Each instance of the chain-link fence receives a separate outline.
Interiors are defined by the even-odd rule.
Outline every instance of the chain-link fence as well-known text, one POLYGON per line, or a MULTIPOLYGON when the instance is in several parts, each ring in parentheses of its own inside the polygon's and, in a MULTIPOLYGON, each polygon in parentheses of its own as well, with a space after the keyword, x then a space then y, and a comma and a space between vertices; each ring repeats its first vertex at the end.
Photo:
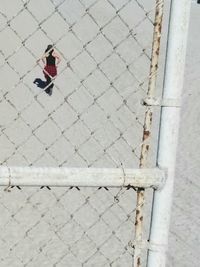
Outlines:
MULTIPOLYGON (((155 73, 149 75, 156 1, 117 0, 16 0, 12 3, 6 0, 0 0, 0 128, 1 164, 8 166, 100 167, 131 168, 138 168, 141 163, 141 148, 145 141, 143 133, 146 107, 140 103, 147 95, 149 80, 155 73), (36 79, 45 85, 42 64, 37 62, 49 44, 53 45, 56 51, 60 54, 61 60, 51 96, 33 83, 36 79)), ((9 188, 1 194, 0 207, 2 216, 1 225, 1 266, 121 266, 130 266, 134 252, 134 212, 138 207, 134 190, 101 188, 97 189, 85 188, 52 189, 48 188, 38 189, 15 188, 9 188)), ((151 203, 151 192, 149 192, 145 216, 145 229, 148 234, 149 216, 149 207, 151 203)), ((145 262, 145 255, 141 261, 145 262)), ((163 2, 157 1, 159 5, 163 2)))
POLYGON ((122 162, 125 166, 134 167, 138 166, 145 109, 141 105, 141 99, 145 97, 148 82, 150 61, 150 52, 152 44, 153 23, 151 18, 154 14, 155 2, 119 1, 41 1, 25 1, 17 0, 13 7, 8 1, 1 1, 1 33, 0 37, 1 59, 0 73, 1 77, 1 139, 0 143, 3 150, 1 154, 1 161, 10 165, 14 164, 56 166, 110 166, 119 166, 122 162), (58 69, 58 74, 51 98, 32 83, 36 78, 44 79, 41 67, 36 64, 36 60, 41 57, 49 43, 54 45, 60 54, 62 59, 58 69))
MULTIPOLYGON (((134 236, 134 227, 135 195, 132 190, 122 192, 119 197, 119 202, 113 200, 119 191, 112 189, 107 190, 81 189, 80 191, 74 188, 73 190, 64 189, 40 190, 32 189, 14 190, 13 188, 10 194, 7 193, 1 194, 1 203, 0 207, 1 215, 1 265, 4 266, 107 266, 128 266, 132 265, 134 250, 132 243, 134 236)), ((145 254, 143 254, 142 262, 144 263, 146 258, 145 254)), ((147 218, 146 223, 149 224, 149 219, 147 218)))

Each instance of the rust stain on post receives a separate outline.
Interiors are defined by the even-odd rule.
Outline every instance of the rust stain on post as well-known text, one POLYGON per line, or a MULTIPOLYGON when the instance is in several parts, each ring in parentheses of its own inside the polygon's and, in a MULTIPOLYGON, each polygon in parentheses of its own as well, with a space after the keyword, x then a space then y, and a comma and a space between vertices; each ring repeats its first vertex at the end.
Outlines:
MULTIPOLYGON (((164 0, 156 0, 155 20, 154 25, 153 42, 152 47, 152 51, 150 68, 149 81, 147 93, 147 97, 153 97, 155 92, 158 66, 160 50, 161 37, 162 25, 163 12, 164 0)), ((146 107, 144 124, 143 137, 143 141, 141 149, 140 160, 139 168, 143 168, 146 167, 149 148, 149 141, 151 134, 151 129, 153 113, 151 105, 146 107)), ((138 188, 137 193, 137 201, 135 221, 135 238, 136 244, 140 244, 142 241, 143 235, 142 237, 143 231, 143 209, 145 197, 145 192, 143 188, 138 188)), ((134 253, 134 267, 141 267, 141 247, 136 245, 134 253)))

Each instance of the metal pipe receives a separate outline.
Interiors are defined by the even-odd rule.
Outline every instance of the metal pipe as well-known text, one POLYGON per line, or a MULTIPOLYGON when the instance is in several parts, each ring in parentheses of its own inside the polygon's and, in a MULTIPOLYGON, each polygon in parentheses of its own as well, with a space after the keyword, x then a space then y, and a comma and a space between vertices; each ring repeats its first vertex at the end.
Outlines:
MULTIPOLYGON (((161 34, 163 14, 163 10, 164 0, 156 0, 155 16, 154 25, 153 39, 152 48, 150 69, 147 96, 148 99, 154 97, 156 86, 158 65, 159 61, 160 50, 161 34)), ((144 218, 143 214, 143 210, 145 199, 145 189, 141 187, 137 189, 136 211, 135 222, 135 239, 136 245, 134 249, 134 258, 133 267, 141 267, 141 247, 139 244, 143 242, 143 222, 144 218)), ((150 139, 152 122, 153 114, 153 107, 147 105, 146 109, 144 122, 143 137, 140 158, 140 163, 139 167, 144 169, 147 165, 147 160, 149 151, 150 143, 149 145, 150 139)))
POLYGON ((114 187, 131 186, 136 187, 141 186, 145 188, 153 187, 154 188, 162 187, 165 181, 165 172, 156 168, 154 169, 125 169, 123 170, 115 168, 116 169, 110 168, 103 169, 101 168, 56 168, 30 167, 6 167, 2 166, 0 169, 0 186, 59 186, 96 187, 114 187))
MULTIPOLYGON (((173 187, 174 181, 176 156, 176 152, 178 139, 178 131, 180 116, 180 106, 162 106, 161 113, 161 119, 159 137, 159 143, 157 161, 158 166, 162 169, 167 170, 167 180, 163 189, 155 191, 154 193, 152 217, 150 232, 150 246, 148 252, 147 267, 164 267, 166 264, 166 251, 168 243, 168 238, 170 219, 170 213, 172 202, 173 187)), ((186 52, 187 36, 189 22, 191 1, 189 0, 171 0, 171 7, 167 50, 164 82, 163 95, 163 99, 180 99, 182 91, 184 74, 185 56, 186 52)))

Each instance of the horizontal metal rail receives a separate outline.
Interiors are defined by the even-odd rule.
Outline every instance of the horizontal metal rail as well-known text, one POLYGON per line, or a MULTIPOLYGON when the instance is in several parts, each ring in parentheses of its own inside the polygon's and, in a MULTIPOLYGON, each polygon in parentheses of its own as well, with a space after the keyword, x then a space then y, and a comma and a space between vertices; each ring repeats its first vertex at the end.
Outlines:
POLYGON ((2 166, 0 169, 0 186, 37 186, 68 187, 74 186, 79 187, 129 187, 129 186, 137 188, 151 188, 149 187, 157 188, 162 187, 165 181, 165 172, 157 168, 151 169, 129 169, 107 168, 74 168, 34 167, 10 167, 2 166))

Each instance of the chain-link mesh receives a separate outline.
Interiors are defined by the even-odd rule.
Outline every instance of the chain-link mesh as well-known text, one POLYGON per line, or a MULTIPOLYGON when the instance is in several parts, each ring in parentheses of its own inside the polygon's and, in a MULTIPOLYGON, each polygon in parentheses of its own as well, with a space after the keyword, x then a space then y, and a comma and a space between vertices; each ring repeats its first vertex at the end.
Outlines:
MULTIPOLYGON (((0 160, 3 165, 33 166, 82 167, 123 167, 138 168, 142 141, 145 107, 141 105, 141 100, 145 97, 148 85, 155 11, 155 1, 118 0, 16 0, 12 3, 6 0, 0 0, 0 128, 0 143, 1 149, 0 160), (37 78, 44 82, 42 65, 36 62, 44 52, 48 44, 52 44, 61 57, 57 76, 54 82, 53 94, 50 96, 37 86, 32 82, 37 78)), ((135 195, 132 190, 82 189, 81 188, 44 190, 12 188, 11 193, 3 192, 0 199, 1 221, 1 266, 120 266, 131 266, 134 249, 131 242, 134 238, 135 195)), ((148 226, 148 218, 144 219, 148 226)))
POLYGON ((1 202, 0 207, 1 215, 1 266, 107 266, 132 266, 132 261, 133 249, 131 241, 134 236, 134 208, 133 204, 135 200, 132 190, 126 192, 121 194, 119 203, 113 200, 117 192, 113 189, 108 191, 84 189, 80 191, 67 189, 62 189, 47 190, 25 189, 21 191, 13 189, 11 195, 7 193, 1 194, 1 202))
POLYGON ((143 125, 144 109, 140 103, 145 94, 148 81, 152 40, 153 23, 151 17, 154 12, 154 1, 115 1, 46 1, 15 1, 14 7, 7 1, 1 0, 1 26, 0 39, 1 61, 0 71, 1 85, 1 101, 0 110, 1 132, 0 143, 3 150, 1 154, 1 161, 10 165, 80 166, 110 166, 119 166, 122 162, 124 166, 137 167, 140 153, 143 125), (58 69, 58 73, 51 98, 32 83, 37 78, 43 79, 42 68, 35 62, 41 56, 49 43, 54 45, 62 59, 58 69))
MULTIPOLYGON (((29 189, 18 190, 12 188, 10 194, 5 192, 0 195, 1 227, 1 236, 0 240, 1 256, 1 266, 73 266, 132 266, 134 250, 133 246, 134 232, 134 227, 135 195, 132 190, 124 191, 118 195, 118 190, 110 189, 109 190, 87 189, 56 189, 51 190, 29 189), (116 200, 116 194, 119 200, 119 202, 116 200)), ((146 217, 146 224, 149 225, 149 219, 146 217)), ((145 254, 141 261, 145 263, 145 254)), ((148 232, 148 226, 145 230, 148 232)), ((146 234, 143 238, 147 238, 146 234)))

